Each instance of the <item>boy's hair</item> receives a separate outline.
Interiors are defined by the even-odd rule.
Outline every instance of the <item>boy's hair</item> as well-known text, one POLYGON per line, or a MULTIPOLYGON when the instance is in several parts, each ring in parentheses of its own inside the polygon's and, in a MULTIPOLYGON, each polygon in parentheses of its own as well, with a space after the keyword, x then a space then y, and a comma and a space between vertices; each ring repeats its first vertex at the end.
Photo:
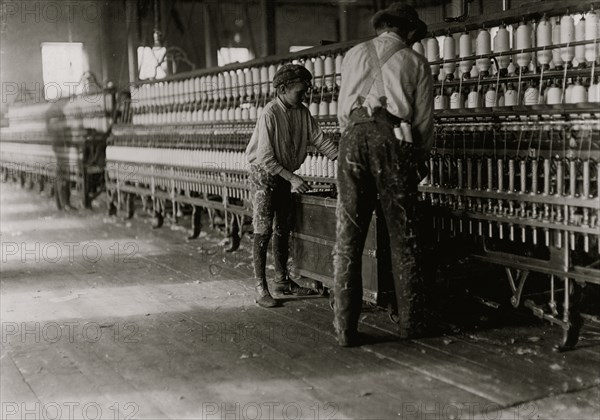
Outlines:
POLYGON ((291 64, 286 64, 281 67, 276 73, 273 78, 273 86, 280 94, 280 87, 289 85, 300 82, 310 84, 312 79, 312 75, 305 67, 301 65, 291 64))

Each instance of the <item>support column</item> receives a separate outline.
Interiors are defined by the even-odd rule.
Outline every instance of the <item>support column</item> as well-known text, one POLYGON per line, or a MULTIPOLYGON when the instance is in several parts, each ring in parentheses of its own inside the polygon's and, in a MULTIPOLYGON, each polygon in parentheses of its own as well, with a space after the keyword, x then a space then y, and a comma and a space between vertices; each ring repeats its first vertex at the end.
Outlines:
POLYGON ((340 2, 338 5, 339 33, 339 41, 342 42, 358 38, 357 37, 357 8, 355 4, 351 3, 340 2))
POLYGON ((263 57, 276 54, 276 31, 275 24, 276 26, 275 15, 276 9, 275 4, 275 0, 260 0, 260 6, 262 19, 261 24, 261 53, 263 57))
POLYGON ((203 2, 203 13, 205 52, 205 67, 209 68, 217 66, 216 53, 216 48, 214 47, 213 32, 213 26, 210 14, 210 10, 208 2, 203 2))
POLYGON ((128 56, 129 78, 129 84, 135 84, 138 80, 139 72, 138 68, 137 51, 137 41, 136 26, 137 18, 136 3, 132 1, 126 1, 125 5, 126 7, 126 16, 127 38, 128 56))
MULTIPOLYGON (((155 0, 156 4, 155 9, 155 13, 157 13, 157 20, 155 23, 155 28, 159 30, 161 34, 161 41, 162 47, 169 47, 166 37, 167 33, 167 24, 170 18, 170 11, 173 6, 172 2, 163 0, 155 0)), ((176 72, 175 64, 171 57, 167 56, 166 61, 166 68, 165 72, 167 76, 175 74, 176 72)))

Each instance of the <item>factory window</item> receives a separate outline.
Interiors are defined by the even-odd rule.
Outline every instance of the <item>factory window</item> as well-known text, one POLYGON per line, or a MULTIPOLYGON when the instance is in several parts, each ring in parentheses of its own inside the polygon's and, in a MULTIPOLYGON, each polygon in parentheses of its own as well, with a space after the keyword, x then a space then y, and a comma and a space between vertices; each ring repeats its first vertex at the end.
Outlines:
POLYGON ((69 96, 79 92, 78 87, 82 74, 89 70, 86 54, 82 43, 45 42, 41 44, 43 78, 44 86, 44 97, 50 101, 69 96))
POLYGON ((218 66, 223 66, 231 63, 238 62, 242 63, 250 60, 254 59, 254 54, 250 50, 246 48, 228 47, 224 47, 218 49, 218 66))
POLYGON ((155 48, 140 46, 137 51, 138 53, 138 62, 139 78, 140 80, 155 79, 161 79, 166 77, 167 61, 163 60, 166 53, 166 48, 162 47, 153 47, 155 48))

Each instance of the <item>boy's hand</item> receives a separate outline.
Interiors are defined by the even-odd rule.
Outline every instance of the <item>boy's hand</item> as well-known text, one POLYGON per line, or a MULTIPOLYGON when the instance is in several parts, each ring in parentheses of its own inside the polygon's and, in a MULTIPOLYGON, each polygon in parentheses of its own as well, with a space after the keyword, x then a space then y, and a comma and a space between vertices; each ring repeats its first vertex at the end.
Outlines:
POLYGON ((302 178, 296 175, 294 175, 290 181, 291 183, 292 188, 292 192, 299 193, 304 193, 310 190, 311 189, 309 184, 305 182, 302 178))

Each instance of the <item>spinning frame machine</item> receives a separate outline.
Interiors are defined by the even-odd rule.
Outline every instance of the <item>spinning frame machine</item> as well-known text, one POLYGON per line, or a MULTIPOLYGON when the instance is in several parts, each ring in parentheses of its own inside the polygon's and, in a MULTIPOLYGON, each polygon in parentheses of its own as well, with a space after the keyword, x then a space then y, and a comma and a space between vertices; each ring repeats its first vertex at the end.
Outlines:
MULTIPOLYGON (((422 200, 432 205, 432 224, 440 245, 466 239, 471 257, 504 266, 513 296, 510 303, 530 307, 536 315, 564 328, 562 350, 575 346, 582 322, 576 305, 582 286, 600 283, 599 162, 600 92, 598 83, 599 19, 590 2, 555 2, 502 12, 493 20, 434 26, 431 36, 411 47, 428 58, 435 80, 435 143, 427 163, 429 174, 419 187, 422 200), (544 306, 521 298, 530 271, 547 274, 550 287, 550 299, 544 306), (583 14, 577 25, 569 11, 583 14)), ((150 199, 156 227, 161 225, 169 203, 174 220, 181 204, 193 205, 193 238, 200 234, 199 208, 207 208, 212 221, 219 213, 233 237, 231 251, 239 245, 239 229, 252 214, 243 152, 253 130, 257 115, 274 94, 270 84, 277 67, 287 62, 303 63, 314 75, 314 88, 306 105, 321 124, 327 136, 340 137, 336 121, 337 93, 342 82, 339 72, 344 52, 354 44, 347 43, 315 48, 293 54, 176 76, 167 80, 141 84, 132 89, 132 123, 114 127, 107 151, 107 186, 119 204, 126 203, 131 217, 133 194, 150 199)), ((316 190, 335 192, 336 167, 313 149, 298 172, 316 190)), ((293 232, 294 245, 330 253, 336 235, 320 236, 318 226, 310 233, 305 220, 296 219, 305 225, 293 232)), ((378 268, 373 263, 365 273, 365 299, 378 303, 378 268)), ((299 213, 311 206, 313 215, 328 215, 314 208, 333 209, 332 198, 297 198, 299 213)), ((323 274, 306 265, 316 264, 299 255, 300 273, 331 287, 331 268, 323 274)), ((364 258, 377 258, 378 238, 368 241, 364 258)))
POLYGON ((108 89, 96 93, 89 92, 68 98, 62 98, 54 101, 29 104, 25 103, 10 107, 8 113, 9 126, 0 128, 0 164, 3 180, 16 180, 22 187, 33 188, 36 184, 38 192, 43 192, 49 184, 51 194, 55 195, 59 209, 68 204, 72 189, 80 198, 82 207, 87 208, 91 206, 91 202, 103 189, 106 139, 110 130, 115 99, 114 89, 108 89), (66 203, 61 203, 58 188, 64 188, 66 203))
MULTIPOLYGON (((107 150, 107 185, 111 199, 111 213, 118 207, 125 207, 128 217, 133 216, 133 196, 138 195, 144 198, 142 203, 155 215, 154 227, 161 227, 168 212, 175 221, 181 212, 181 204, 193 207, 192 225, 194 238, 200 234, 200 208, 207 208, 211 222, 223 220, 232 237, 232 251, 239 245, 239 229, 248 223, 251 216, 250 187, 247 181, 247 164, 243 153, 254 128, 257 116, 275 95, 270 83, 278 67, 294 58, 292 54, 235 65, 175 76, 167 80, 140 84, 132 89, 131 103, 125 107, 131 110, 131 123, 114 125, 107 150)), ((310 111, 318 115, 324 134, 337 140, 339 136, 336 119, 337 106, 335 100, 340 78, 334 71, 335 59, 330 55, 326 60, 319 60, 311 70, 316 75, 315 84, 317 92, 311 95, 310 111)), ((307 178, 314 190, 333 191, 335 187, 336 166, 330 160, 309 148, 309 155, 297 173, 307 178)), ((328 47, 318 51, 331 51, 328 47)), ((342 57, 339 53, 338 67, 342 57)))
MULTIPOLYGON (((504 266, 512 293, 511 304, 530 307, 536 315, 564 328, 561 349, 572 348, 577 342, 582 321, 577 305, 582 287, 600 284, 600 197, 599 133, 600 95, 597 70, 600 45, 598 3, 567 0, 546 2, 497 13, 493 19, 478 17, 459 23, 432 25, 430 36, 411 47, 428 58, 435 80, 435 142, 427 163, 429 173, 419 187, 421 200, 430 206, 432 223, 439 246, 465 244, 469 257, 504 266), (531 271, 545 274, 551 296, 545 304, 523 299, 524 285, 531 271), (572 14, 583 15, 576 24, 572 14)), ((199 236, 201 208, 207 209, 211 222, 222 220, 232 237, 231 251, 239 246, 239 230, 251 220, 250 190, 243 153, 262 108, 274 95, 270 82, 278 66, 288 62, 302 63, 314 74, 314 87, 307 104, 327 135, 339 140, 336 96, 342 81, 339 72, 344 53, 354 42, 314 48, 297 53, 179 75, 131 87, 131 101, 121 104, 126 111, 112 130, 106 151, 105 179, 111 213, 126 206, 127 217, 133 216, 134 196, 140 196, 155 218, 154 227, 160 227, 169 212, 175 222, 184 206, 192 206, 192 238, 199 236)), ((53 175, 47 168, 68 161, 71 182, 85 186, 85 173, 94 163, 85 159, 82 147, 108 128, 113 102, 100 108, 89 106, 89 113, 73 105, 73 119, 67 105, 54 117, 50 103, 10 109, 10 127, 2 129, 2 167, 4 175, 16 174, 23 184, 30 179, 41 185, 53 175), (101 127, 86 126, 89 117, 101 122, 101 127), (52 148, 52 138, 64 146, 59 152, 52 148), (79 121, 76 127, 69 127, 68 121, 79 121)), ((293 247, 308 250, 312 257, 331 252, 336 236, 328 221, 334 215, 336 166, 313 149, 298 172, 322 197, 303 195, 296 197, 300 224, 293 233, 293 247)), ((375 216, 362 260, 366 300, 380 304, 382 268, 377 265, 385 245, 375 216)), ((300 273, 330 288, 331 284, 331 260, 316 262, 297 254, 300 273)))
POLYGON ((551 9, 527 12, 513 28, 512 44, 504 21, 497 29, 492 43, 489 31, 481 29, 474 35, 466 31, 457 37, 446 36, 443 44, 444 56, 457 58, 440 60, 435 42, 426 40, 425 53, 437 78, 435 102, 436 113, 435 142, 427 163, 429 174, 419 187, 422 200, 430 203, 434 214, 432 222, 439 242, 456 247, 457 243, 465 245, 471 257, 504 267, 512 294, 511 305, 529 307, 536 316, 561 326, 564 332, 559 349, 570 349, 577 343, 582 322, 578 306, 583 286, 600 283, 600 197, 600 138, 600 91, 596 69, 598 62, 598 16, 591 5, 580 2, 559 14, 551 9), (524 287, 531 272, 546 274, 549 284, 549 300, 543 303, 523 298, 524 287), (583 14, 576 24, 569 10, 583 14))

